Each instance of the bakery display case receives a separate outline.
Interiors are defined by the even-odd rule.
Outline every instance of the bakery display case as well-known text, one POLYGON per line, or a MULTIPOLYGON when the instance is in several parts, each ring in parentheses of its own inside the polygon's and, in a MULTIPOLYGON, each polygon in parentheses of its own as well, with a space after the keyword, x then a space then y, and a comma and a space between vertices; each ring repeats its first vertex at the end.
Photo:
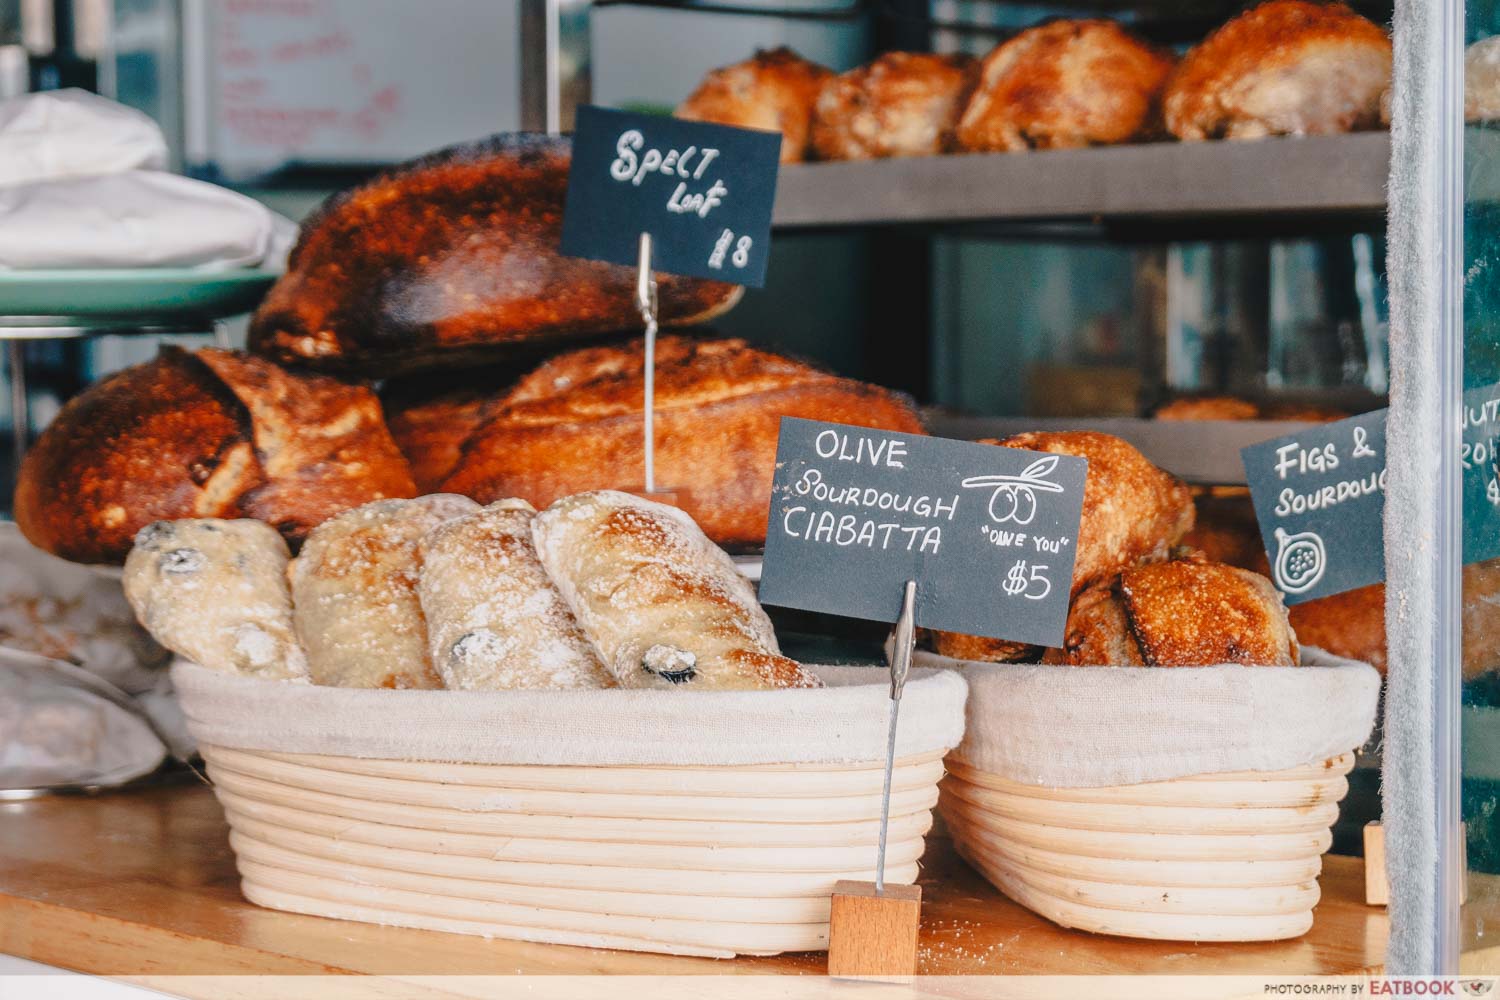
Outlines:
MULTIPOLYGON (((40 432, 18 472, 13 517, 37 555, 102 568, 138 620, 123 625, 164 657, 211 791, 192 782, 33 805, 0 831, 0 950, 104 975, 276 972, 659 974, 825 972, 842 879, 922 886, 915 972, 926 975, 1422 976, 1497 973, 1485 929, 1500 904, 1500 587, 1489 539, 1500 521, 1490 388, 1500 383, 1491 270, 1500 193, 1491 37, 1500 17, 1487 3, 1093 0, 1046 8, 1003 0, 535 1, 518 12, 520 119, 554 135, 508 132, 362 171, 305 217, 286 266, 244 329, 244 347, 170 348, 84 388, 40 432), (1058 461, 1088 460, 1056 643, 973 635, 920 620, 907 710, 883 712, 902 689, 889 624, 765 606, 756 582, 777 517, 778 426, 785 417, 1028 450, 1036 461, 1019 480, 983 476, 990 521, 1027 525, 1058 461), (562 133, 592 86, 595 102, 780 133, 772 264, 764 290, 565 256, 562 216, 574 145, 562 133), (1325 569, 1324 538, 1298 534, 1268 554, 1241 449, 1386 408, 1383 535, 1327 542, 1383 551, 1384 581, 1299 603, 1297 581, 1325 569), (67 839, 95 858, 115 824, 128 831, 117 899, 58 851, 67 839), (90 940, 91 920, 169 958, 152 968, 90 940), (193 871, 155 886, 180 853, 193 871)), ((1021 574, 978 584, 1030 597, 1021 574)))

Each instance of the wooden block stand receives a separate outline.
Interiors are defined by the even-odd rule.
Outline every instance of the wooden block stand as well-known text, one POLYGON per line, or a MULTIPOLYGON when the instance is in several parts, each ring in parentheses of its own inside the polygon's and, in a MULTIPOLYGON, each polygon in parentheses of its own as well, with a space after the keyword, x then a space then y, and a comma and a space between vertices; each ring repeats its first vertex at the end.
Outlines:
POLYGON ((828 973, 831 977, 905 983, 915 976, 917 965, 917 948, 922 891, 919 885, 886 885, 878 892, 872 882, 842 880, 836 883, 832 898, 828 960, 828 973))

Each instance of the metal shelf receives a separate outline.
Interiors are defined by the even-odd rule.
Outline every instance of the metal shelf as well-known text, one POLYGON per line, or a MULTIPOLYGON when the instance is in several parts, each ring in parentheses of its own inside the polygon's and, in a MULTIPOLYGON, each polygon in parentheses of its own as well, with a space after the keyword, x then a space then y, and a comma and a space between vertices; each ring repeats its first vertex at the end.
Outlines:
POLYGON ((936 436, 966 439, 1001 437, 1031 431, 1092 430, 1117 436, 1138 448, 1148 459, 1189 483, 1204 485, 1243 485, 1247 481, 1240 455, 1240 448, 1304 430, 1316 424, 1296 421, 1165 421, 1125 418, 970 417, 930 412, 923 417, 929 431, 936 436))
POLYGON ((869 161, 792 164, 781 168, 773 220, 782 229, 887 224, 1133 220, 1279 215, 1290 216, 1385 215, 1390 138, 1383 131, 1334 136, 1192 143, 1169 142, 1072 150, 995 154, 961 154, 869 161))

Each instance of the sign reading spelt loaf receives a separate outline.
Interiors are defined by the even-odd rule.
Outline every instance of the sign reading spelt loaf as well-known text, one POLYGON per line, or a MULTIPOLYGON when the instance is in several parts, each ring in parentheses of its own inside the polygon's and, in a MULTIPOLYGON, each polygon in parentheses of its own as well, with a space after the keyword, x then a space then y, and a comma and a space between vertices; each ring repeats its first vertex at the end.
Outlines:
POLYGON ((791 418, 782 418, 760 592, 762 603, 892 623, 900 614, 904 581, 917 581, 916 625, 1045 646, 1060 646, 1068 610, 1087 463, 1080 458, 791 418))
MULTIPOLYGON (((1386 479, 1386 410, 1382 409, 1243 448, 1242 457, 1274 583, 1290 606, 1385 580, 1383 514, 1386 479)), ((1487 386, 1465 392, 1462 419, 1463 562, 1470 563, 1500 557, 1500 386, 1487 386)))
POLYGON ((566 255, 631 265, 638 261, 640 234, 651 234, 653 270, 762 287, 769 253, 771 219, 779 162, 780 134, 587 106, 579 108, 565 205, 561 250, 566 255))

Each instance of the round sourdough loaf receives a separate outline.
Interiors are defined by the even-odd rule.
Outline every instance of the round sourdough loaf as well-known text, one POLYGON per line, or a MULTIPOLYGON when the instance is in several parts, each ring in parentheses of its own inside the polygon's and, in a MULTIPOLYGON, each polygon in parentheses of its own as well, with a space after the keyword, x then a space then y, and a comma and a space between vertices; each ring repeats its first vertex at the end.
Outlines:
POLYGON ((207 349, 194 353, 166 346, 156 359, 112 374, 70 401, 27 454, 21 466, 14 502, 15 520, 30 542, 63 558, 86 563, 122 563, 138 530, 155 521, 193 517, 254 518, 273 524, 289 541, 299 542, 312 527, 339 512, 381 498, 415 496, 411 473, 385 426, 378 399, 368 386, 326 376, 288 371, 271 362, 236 351, 207 349))

